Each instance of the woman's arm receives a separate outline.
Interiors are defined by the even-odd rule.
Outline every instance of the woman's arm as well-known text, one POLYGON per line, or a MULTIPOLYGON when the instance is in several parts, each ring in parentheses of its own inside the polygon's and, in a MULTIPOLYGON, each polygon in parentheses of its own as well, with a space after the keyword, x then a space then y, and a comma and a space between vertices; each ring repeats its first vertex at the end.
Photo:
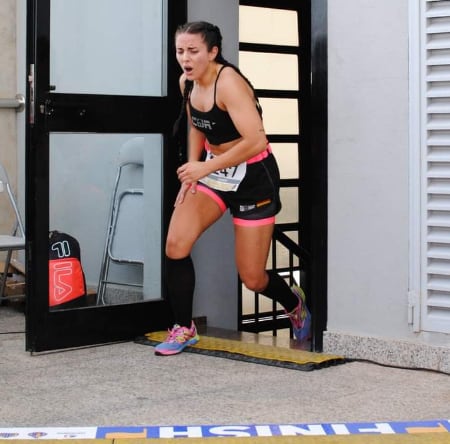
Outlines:
MULTIPOLYGON (((205 136, 192 125, 190 112, 188 103, 186 103, 186 108, 188 127, 188 162, 195 162, 200 160, 204 149, 205 141, 205 136)), ((196 181, 187 182, 180 177, 181 187, 175 202, 175 206, 182 203, 189 188, 192 193, 196 193, 196 181)), ((182 94, 184 95, 185 83, 185 75, 182 74, 179 81, 182 94)), ((179 169, 177 171, 178 174, 179 169)))
POLYGON ((266 149, 267 145, 267 139, 260 114, 257 111, 254 94, 247 82, 232 68, 225 68, 218 81, 217 92, 217 105, 228 112, 236 128, 241 135, 241 139, 230 148, 220 155, 211 160, 213 164, 211 165, 212 171, 234 166, 253 157, 266 149))

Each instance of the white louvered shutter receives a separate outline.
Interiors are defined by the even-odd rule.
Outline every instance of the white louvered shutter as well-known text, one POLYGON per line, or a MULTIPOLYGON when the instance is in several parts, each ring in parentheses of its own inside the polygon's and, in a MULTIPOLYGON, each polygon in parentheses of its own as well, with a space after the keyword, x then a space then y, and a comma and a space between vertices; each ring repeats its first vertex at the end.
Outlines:
POLYGON ((450 0, 421 0, 422 6, 422 89, 423 93, 422 112, 423 131, 422 136, 422 211, 421 224, 422 237, 421 294, 421 330, 435 332, 450 333, 450 0))

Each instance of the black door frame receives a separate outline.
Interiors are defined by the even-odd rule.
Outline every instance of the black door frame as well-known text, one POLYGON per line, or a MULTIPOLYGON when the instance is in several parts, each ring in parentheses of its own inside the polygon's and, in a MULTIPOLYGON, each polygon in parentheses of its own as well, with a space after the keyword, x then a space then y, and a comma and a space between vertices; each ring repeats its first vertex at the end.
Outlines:
POLYGON ((311 278, 310 282, 311 294, 315 296, 309 302, 311 310, 315 315, 313 319, 313 338, 312 349, 316 351, 323 351, 323 332, 327 329, 328 251, 328 62, 328 27, 327 22, 328 0, 311 0, 311 85, 310 150, 311 156, 310 160, 311 172, 310 188, 311 202, 310 228, 311 278))
POLYGON ((165 300, 126 305, 101 306, 50 312, 48 308, 48 241, 49 219, 49 148, 48 139, 50 131, 87 131, 117 133, 155 132, 164 134, 163 236, 165 238, 171 207, 177 188, 175 172, 178 157, 170 139, 171 123, 175 120, 180 104, 178 80, 179 72, 172 43, 176 27, 187 20, 187 0, 168 0, 168 95, 164 97, 91 96, 80 94, 60 94, 51 92, 49 67, 50 11, 50 0, 27 0, 27 59, 29 92, 27 100, 25 212, 26 218, 26 295, 26 349, 33 352, 133 339, 146 331, 166 328, 171 313, 165 300), (120 114, 123 118, 120 123, 110 118, 120 114), (149 118, 152 109, 160 111, 155 113, 149 118), (33 76, 32 66, 39 75, 33 76), (151 308, 144 310, 142 304, 151 308), (160 112, 163 106, 167 113, 160 112), (52 113, 52 118, 48 119, 48 113, 52 113))
MULTIPOLYGON (((48 242, 46 234, 48 230, 48 173, 48 147, 41 145, 47 129, 42 123, 44 117, 38 108, 50 97, 58 104, 58 95, 50 92, 48 79, 39 78, 33 95, 28 93, 26 115, 28 123, 34 116, 35 124, 27 124, 26 137, 27 152, 26 157, 26 199, 25 212, 27 223, 26 271, 27 275, 27 332, 26 349, 32 351, 60 348, 87 344, 86 337, 79 338, 76 328, 66 342, 60 338, 61 329, 72 322, 87 330, 86 336, 96 336, 99 343, 132 338, 131 334, 124 325, 113 335, 109 328, 111 319, 116 319, 119 324, 134 313, 133 306, 121 305, 100 308, 105 315, 100 318, 91 310, 82 310, 83 317, 62 311, 56 314, 48 312, 46 297, 48 293, 48 242), (37 330, 47 325, 50 319, 53 325, 36 341, 32 339, 37 330), (40 314, 30 318, 31 312, 40 314), (46 82, 47 88, 42 87, 46 82)), ((309 162, 310 168, 309 192, 312 200, 308 220, 310 234, 308 250, 311 255, 311 274, 309 282, 310 299, 309 304, 314 315, 313 320, 314 337, 312 347, 316 351, 322 350, 323 336, 327 322, 327 115, 327 0, 305 0, 311 2, 311 50, 310 157, 309 162)), ((40 64, 48 63, 49 53, 43 49, 50 36, 44 33, 37 35, 36 16, 38 9, 49 6, 49 0, 27 0, 27 66, 34 64, 36 72, 40 64)), ((165 139, 165 202, 174 200, 177 187, 175 168, 179 160, 175 150, 169 151, 169 129, 167 128, 165 139)), ((151 324, 155 329, 163 328, 159 321, 161 314, 167 315, 167 305, 163 302, 153 302, 155 310, 140 310, 137 326, 142 329, 151 324)), ((173 5, 174 15, 169 17, 169 43, 177 24, 185 21, 187 16, 187 0, 169 0, 173 5)), ((178 74, 174 55, 170 54, 168 59, 169 87, 178 88, 178 74)), ((175 116, 179 107, 179 90, 169 99, 175 116)), ((83 103, 81 96, 74 96, 69 99, 75 112, 83 103)), ((172 209, 165 205, 163 217, 165 230, 172 209)), ((100 97, 112 110, 118 102, 114 103, 106 97, 100 97)), ((121 105, 127 106, 129 98, 121 97, 121 105)), ((107 125, 107 119, 104 115, 104 131, 111 130, 107 125)), ((266 0, 259 0, 254 4, 263 6, 266 0)), ((64 123, 55 121, 53 129, 64 123)), ((70 130, 75 131, 80 128, 75 125, 70 130)), ((145 116, 133 116, 139 120, 145 116)), ((124 132, 117 128, 115 132, 124 132)))

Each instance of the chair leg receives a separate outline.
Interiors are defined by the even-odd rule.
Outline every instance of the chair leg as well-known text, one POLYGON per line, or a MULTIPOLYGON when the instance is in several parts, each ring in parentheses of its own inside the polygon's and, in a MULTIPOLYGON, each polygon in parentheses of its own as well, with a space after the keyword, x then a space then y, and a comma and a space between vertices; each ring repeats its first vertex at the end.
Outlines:
POLYGON ((101 270, 97 292, 97 299, 96 304, 99 305, 105 305, 105 301, 104 299, 106 288, 109 269, 110 262, 109 260, 109 256, 106 255, 103 259, 102 263, 101 270))
POLYGON ((0 302, 2 306, 5 299, 6 299, 4 294, 5 292, 8 271, 10 264, 12 254, 12 250, 7 250, 7 254, 5 262, 5 265, 1 281, 0 294, 0 302))

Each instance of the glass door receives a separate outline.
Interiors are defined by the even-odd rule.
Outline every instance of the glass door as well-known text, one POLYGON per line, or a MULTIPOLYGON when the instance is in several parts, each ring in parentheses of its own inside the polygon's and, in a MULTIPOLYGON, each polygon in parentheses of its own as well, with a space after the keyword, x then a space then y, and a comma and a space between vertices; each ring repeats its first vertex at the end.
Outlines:
POLYGON ((170 133, 179 108, 178 72, 172 45, 175 28, 186 19, 186 1, 168 0, 28 0, 28 46, 29 86, 26 167, 27 273, 27 322, 26 349, 34 352, 131 339, 148 331, 167 328, 171 321, 162 283, 163 248, 166 229, 177 185, 175 174, 178 147, 174 146, 170 133))

